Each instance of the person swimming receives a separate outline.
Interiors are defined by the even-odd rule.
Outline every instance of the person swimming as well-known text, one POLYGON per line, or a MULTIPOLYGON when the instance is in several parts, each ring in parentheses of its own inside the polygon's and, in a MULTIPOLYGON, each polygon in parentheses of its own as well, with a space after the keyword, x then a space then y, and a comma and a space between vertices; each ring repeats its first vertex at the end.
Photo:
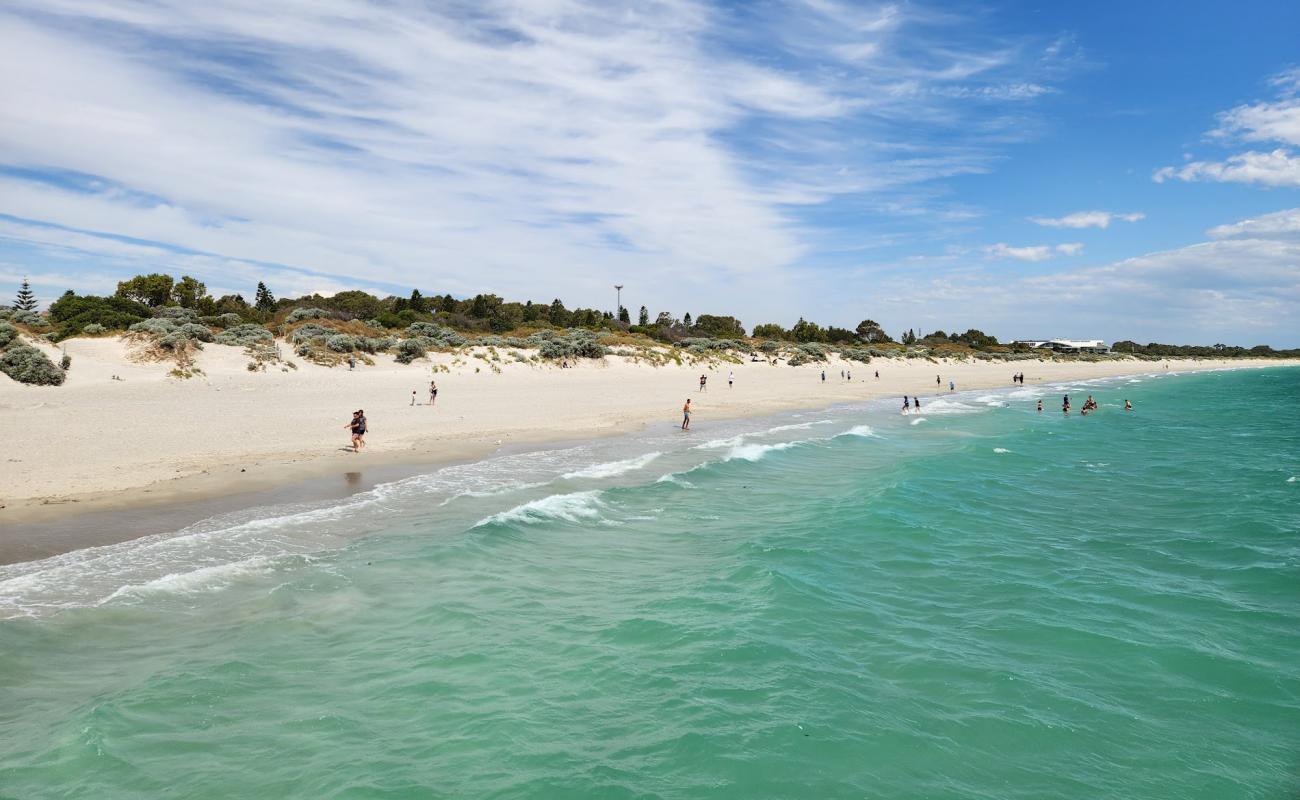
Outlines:
POLYGON ((1132 411, 1133 409, 1131 402, 1126 398, 1124 402, 1124 407, 1126 411, 1132 411))

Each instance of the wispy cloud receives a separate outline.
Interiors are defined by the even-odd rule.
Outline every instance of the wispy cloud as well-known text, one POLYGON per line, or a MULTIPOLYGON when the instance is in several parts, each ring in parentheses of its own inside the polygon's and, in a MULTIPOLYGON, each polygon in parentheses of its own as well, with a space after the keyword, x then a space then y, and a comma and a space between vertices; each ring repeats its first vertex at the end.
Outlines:
POLYGON ((1227 143, 1244 142, 1275 143, 1285 145, 1268 151, 1249 150, 1234 154, 1221 161, 1196 160, 1179 167, 1166 166, 1155 171, 1153 178, 1157 183, 1169 180, 1255 183, 1270 186, 1300 186, 1300 159, 1286 146, 1300 146, 1300 69, 1292 69, 1274 76, 1269 82, 1278 93, 1274 100, 1238 106, 1220 114, 1218 127, 1210 132, 1211 138, 1227 143))
MULTIPOLYGON (((488 289, 515 296, 554 295, 592 303, 614 279, 639 284, 647 303, 687 296, 777 307, 782 288, 798 282, 789 269, 811 254, 821 234, 806 210, 903 191, 932 181, 987 170, 1007 144, 1034 127, 1025 104, 1052 87, 1070 53, 981 32, 978 22, 912 5, 865 7, 822 0, 734 7, 679 0, 632 5, 591 0, 373 5, 355 0, 327 0, 286 9, 227 0, 196 4, 172 0, 16 0, 0 8, 0 214, 78 235, 87 261, 120 250, 122 238, 159 248, 159 269, 185 256, 268 266, 326 285, 413 286, 463 293, 488 289)), ((48 245, 23 236, 14 245, 31 254, 48 245)))
POLYGON ((1113 221, 1136 222, 1145 218, 1145 214, 1141 212, 1125 213, 1125 214, 1097 210, 1076 212, 1057 218, 1039 216, 1028 218, 1034 223, 1043 226, 1059 228, 1084 229, 1093 227, 1101 229, 1108 228, 1113 221))
POLYGON ((1053 246, 1049 245, 1023 246, 1011 246, 1005 243, 998 243, 984 247, 984 251, 990 258, 1008 258, 1032 262, 1039 262, 1048 260, 1057 255, 1073 256, 1082 254, 1084 245, 1080 243, 1064 243, 1053 246))
POLYGON ((1211 237, 1216 239, 1246 237, 1263 237, 1270 238, 1300 236, 1300 208, 1279 211, 1211 228, 1207 233, 1211 237))

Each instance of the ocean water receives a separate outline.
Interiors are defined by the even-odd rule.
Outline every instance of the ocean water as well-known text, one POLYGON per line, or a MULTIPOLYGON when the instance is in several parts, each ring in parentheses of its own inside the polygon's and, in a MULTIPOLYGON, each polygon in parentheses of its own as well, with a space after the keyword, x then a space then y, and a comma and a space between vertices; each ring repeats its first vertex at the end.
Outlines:
POLYGON ((693 433, 677 432, 674 419, 636 436, 510 455, 396 482, 339 502, 245 510, 165 535, 0 569, 0 798, 528 798, 1295 798, 1300 789, 1300 369, 1272 369, 1111 380, 924 398, 921 415, 901 416, 892 401, 747 422, 713 423, 698 413, 693 433), (1058 412, 1066 390, 1077 408, 1090 392, 1104 407, 1086 418, 1058 412))

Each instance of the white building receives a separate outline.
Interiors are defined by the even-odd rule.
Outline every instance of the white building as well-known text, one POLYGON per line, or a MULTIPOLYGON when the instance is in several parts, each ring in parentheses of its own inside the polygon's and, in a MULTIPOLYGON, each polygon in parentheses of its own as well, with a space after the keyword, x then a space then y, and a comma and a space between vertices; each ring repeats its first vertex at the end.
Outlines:
POLYGON ((1056 352, 1069 353, 1110 353, 1110 347, 1101 340, 1085 340, 1052 339, 1048 340, 1016 340, 1014 344, 1026 345, 1035 349, 1049 349, 1056 352))

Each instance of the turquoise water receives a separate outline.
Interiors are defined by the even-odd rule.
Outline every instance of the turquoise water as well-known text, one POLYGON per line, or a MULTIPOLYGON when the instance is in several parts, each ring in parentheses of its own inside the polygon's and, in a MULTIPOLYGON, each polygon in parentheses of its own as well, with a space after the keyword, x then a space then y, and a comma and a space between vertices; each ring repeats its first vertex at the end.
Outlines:
POLYGON ((924 399, 923 416, 901 417, 889 403, 748 423, 708 424, 686 435, 666 425, 636 437, 512 456, 401 482, 331 505, 249 510, 166 536, 0 569, 0 721, 0 796, 18 798, 725 797, 1036 798, 1295 798, 1300 781, 1300 369, 1276 369, 1071 385, 1075 408, 1091 392, 1104 406, 1088 418, 1032 410, 1036 398, 1059 410, 1061 387, 924 399))

